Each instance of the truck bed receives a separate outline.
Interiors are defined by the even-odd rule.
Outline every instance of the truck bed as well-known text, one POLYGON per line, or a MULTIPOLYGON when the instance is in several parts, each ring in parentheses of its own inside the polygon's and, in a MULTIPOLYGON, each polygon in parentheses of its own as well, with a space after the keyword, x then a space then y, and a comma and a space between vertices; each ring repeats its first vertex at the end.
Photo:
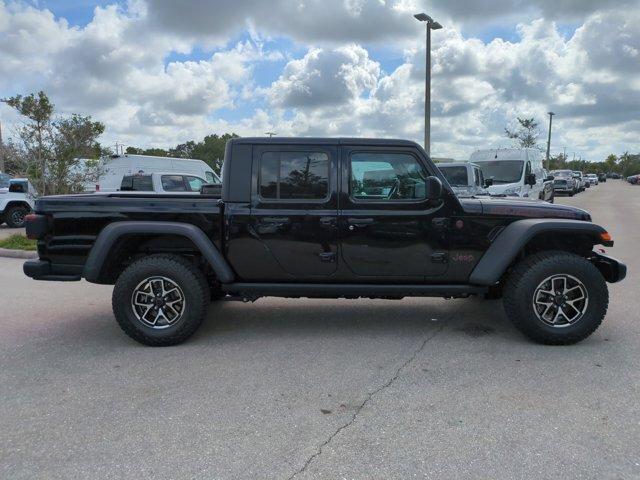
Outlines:
POLYGON ((187 223, 199 227, 219 249, 221 237, 220 229, 222 204, 218 196, 197 194, 189 195, 173 195, 108 193, 110 194, 89 194, 50 196, 39 199, 36 203, 35 210, 37 214, 47 215, 49 226, 49 234, 37 242, 39 257, 57 264, 69 266, 69 271, 80 272, 90 250, 99 234, 106 225, 120 221, 145 221, 152 220, 187 223))

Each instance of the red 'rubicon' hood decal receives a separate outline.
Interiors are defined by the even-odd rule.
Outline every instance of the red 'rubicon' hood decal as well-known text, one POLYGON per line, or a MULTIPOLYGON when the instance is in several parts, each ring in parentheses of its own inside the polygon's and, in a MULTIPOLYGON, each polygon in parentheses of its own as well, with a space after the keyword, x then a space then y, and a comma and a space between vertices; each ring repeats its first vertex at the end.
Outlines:
POLYGON ((529 218, 561 218, 578 220, 591 221, 591 216, 587 211, 574 207, 565 205, 551 204, 546 202, 540 201, 500 198, 489 198, 480 200, 483 215, 490 215, 529 218))

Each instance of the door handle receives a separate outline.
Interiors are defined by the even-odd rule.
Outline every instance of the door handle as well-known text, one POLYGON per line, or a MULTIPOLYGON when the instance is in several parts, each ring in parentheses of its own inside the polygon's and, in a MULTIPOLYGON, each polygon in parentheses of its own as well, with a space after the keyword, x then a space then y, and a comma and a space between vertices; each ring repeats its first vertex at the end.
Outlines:
POLYGON ((350 226, 364 226, 369 225, 374 223, 374 219, 372 218, 348 218, 347 220, 350 226))

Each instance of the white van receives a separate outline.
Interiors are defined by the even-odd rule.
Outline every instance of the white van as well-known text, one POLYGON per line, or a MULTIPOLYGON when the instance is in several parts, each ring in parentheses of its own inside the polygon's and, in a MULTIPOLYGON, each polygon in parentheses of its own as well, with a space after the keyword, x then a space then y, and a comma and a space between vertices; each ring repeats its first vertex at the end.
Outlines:
POLYGON ((493 149, 479 150, 471 154, 469 161, 480 167, 486 180, 491 180, 492 185, 487 188, 490 195, 498 195, 515 196, 536 199, 540 199, 544 191, 544 185, 547 180, 543 166, 543 155, 538 149, 532 148, 522 149, 493 149))
POLYGON ((101 168, 106 172, 94 183, 84 185, 86 192, 114 192, 119 190, 124 176, 143 173, 176 172, 183 174, 191 174, 203 178, 209 183, 221 183, 220 179, 208 164, 203 160, 130 154, 110 156, 101 160, 101 168))

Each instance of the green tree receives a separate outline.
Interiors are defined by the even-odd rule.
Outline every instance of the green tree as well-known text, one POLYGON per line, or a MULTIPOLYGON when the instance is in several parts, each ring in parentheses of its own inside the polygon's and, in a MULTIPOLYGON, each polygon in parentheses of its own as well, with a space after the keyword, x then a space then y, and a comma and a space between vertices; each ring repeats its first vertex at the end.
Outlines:
POLYGON ((618 159, 616 155, 612 154, 611 154, 606 157, 606 158, 604 162, 605 164, 605 171, 608 172, 616 172, 618 167, 617 163, 618 159))
POLYGON ((515 140, 516 144, 519 148, 533 148, 537 146, 537 140, 540 134, 538 122, 533 118, 525 118, 517 117, 518 124, 516 129, 505 128, 505 134, 507 137, 515 140))
POLYGON ((80 158, 96 159, 100 157, 102 152, 101 146, 97 141, 98 137, 103 133, 105 128, 102 123, 92 121, 90 117, 75 114, 68 118, 64 118, 54 122, 55 129, 54 140, 54 159, 51 163, 48 173, 48 182, 52 193, 74 193, 83 189, 83 184, 92 177, 99 176, 99 172, 92 172, 97 166, 97 162, 89 162, 85 165, 82 164, 80 158))
POLYGON ((1 100, 15 109, 26 119, 18 132, 18 143, 14 144, 16 169, 20 168, 21 172, 31 178, 34 184, 39 186, 40 192, 44 195, 52 193, 71 193, 79 190, 86 179, 86 168, 81 158, 97 159, 103 152, 97 139, 104 131, 104 126, 99 122, 93 122, 91 118, 74 114, 69 117, 54 118, 54 106, 44 91, 37 94, 31 94, 25 97, 19 95, 1 100))
POLYGON ((25 97, 18 95, 0 100, 18 111, 27 120, 19 129, 19 137, 28 159, 32 159, 27 166, 26 171, 33 178, 39 180, 42 193, 46 195, 46 175, 47 163, 52 159, 52 152, 51 148, 53 129, 52 121, 54 106, 45 93, 41 91, 36 94, 31 94, 25 97))
POLYGON ((159 148, 142 149, 130 146, 125 151, 130 154, 137 154, 199 159, 204 161, 211 166, 216 173, 220 174, 226 145, 227 141, 233 138, 238 138, 238 135, 234 133, 226 133, 222 135, 215 134, 207 135, 202 141, 196 142, 191 140, 172 148, 166 150, 159 148))

